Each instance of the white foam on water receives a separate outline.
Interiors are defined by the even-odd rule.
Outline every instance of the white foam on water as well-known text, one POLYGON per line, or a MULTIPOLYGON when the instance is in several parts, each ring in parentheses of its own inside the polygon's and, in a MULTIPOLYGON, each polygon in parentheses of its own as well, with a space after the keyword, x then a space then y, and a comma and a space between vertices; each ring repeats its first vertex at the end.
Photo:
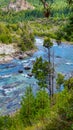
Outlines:
POLYGON ((30 77, 26 74, 25 73, 24 77, 28 78, 30 77))
POLYGON ((22 74, 20 75, 26 78, 28 78, 30 77, 26 74, 22 74))
POLYGON ((36 59, 33 57, 28 60, 33 61, 36 59))
POLYGON ((25 74, 21 74, 21 76, 25 76, 25 74))
POLYGON ((24 60, 19 63, 28 63, 28 60, 24 60))
POLYGON ((54 46, 59 46, 56 44, 56 43, 52 45, 54 46))
POLYGON ((0 90, 4 90, 3 89, 2 87, 4 86, 0 86, 0 90))
POLYGON ((10 74, 8 75, 6 75, 0 76, 0 78, 7 78, 13 76, 10 74))
POLYGON ((38 45, 39 47, 40 44, 43 45, 44 39, 37 37, 35 40, 36 45, 38 45))
POLYGON ((6 94, 11 92, 17 90, 17 87, 13 87, 15 88, 11 88, 5 89, 5 92, 6 94))
POLYGON ((73 63, 68 62, 65 64, 69 65, 73 65, 73 63))

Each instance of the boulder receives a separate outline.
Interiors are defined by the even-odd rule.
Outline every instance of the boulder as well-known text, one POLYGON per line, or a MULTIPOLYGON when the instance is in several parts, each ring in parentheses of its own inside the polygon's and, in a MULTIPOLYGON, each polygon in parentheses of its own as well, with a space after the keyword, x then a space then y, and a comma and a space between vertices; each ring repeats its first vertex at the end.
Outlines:
POLYGON ((31 69, 31 67, 29 66, 25 66, 24 69, 27 70, 31 69))
POLYGON ((60 56, 56 56, 56 58, 63 58, 60 56))
POLYGON ((30 77, 32 77, 34 75, 31 73, 26 74, 30 77))
POLYGON ((23 73, 23 70, 18 70, 19 73, 23 73))
POLYGON ((21 60, 25 59, 24 58, 23 55, 20 55, 19 58, 21 60))

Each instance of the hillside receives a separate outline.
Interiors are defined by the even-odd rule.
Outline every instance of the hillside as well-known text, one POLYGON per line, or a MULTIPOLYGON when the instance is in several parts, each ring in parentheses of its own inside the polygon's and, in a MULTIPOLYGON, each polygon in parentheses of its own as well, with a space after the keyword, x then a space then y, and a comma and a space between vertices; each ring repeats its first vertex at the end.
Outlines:
MULTIPOLYGON (((17 2, 17 0, 14 2, 10 2, 10 3, 8 2, 12 0, 5 0, 7 1, 3 0, 0 0, 0 8, 3 8, 3 10, 7 10, 8 8, 8 11, 4 11, 0 10, 0 22, 15 23, 24 21, 29 20, 36 20, 38 18, 44 18, 43 7, 42 2, 41 4, 40 0, 27 0, 26 5, 24 0, 24 3, 23 0, 18 0, 17 2), (15 11, 12 10, 17 10, 15 11)), ((50 16, 56 18, 54 19, 61 18, 59 19, 64 18, 65 18, 69 16, 70 15, 69 13, 69 9, 68 9, 66 1, 60 0, 62 1, 58 0, 54 0, 52 3, 52 0, 48 0, 48 2, 49 2, 51 6, 50 5, 51 9, 51 13, 50 16)))
POLYGON ((28 4, 30 3, 24 0, 9 0, 11 1, 8 0, 7 2, 3 1, 0 0, 1 5, 0 3, 2 10, 7 11, 11 10, 18 11, 30 9, 34 9, 34 7, 30 4, 28 4))
MULTIPOLYGON (((59 9, 60 7, 60 9, 67 6, 67 4, 65 0, 60 0, 62 1, 58 0, 53 0, 55 1, 51 0, 46 0, 51 4, 52 3, 54 7, 55 8, 59 9)), ((15 3, 16 1, 20 2, 18 1, 24 1, 25 3, 25 0, 4 0, 0 0, 0 7, 4 7, 8 5, 10 2, 10 1, 15 3)), ((42 4, 40 0, 26 0, 28 2, 32 5, 34 5, 36 7, 42 6, 42 4)))

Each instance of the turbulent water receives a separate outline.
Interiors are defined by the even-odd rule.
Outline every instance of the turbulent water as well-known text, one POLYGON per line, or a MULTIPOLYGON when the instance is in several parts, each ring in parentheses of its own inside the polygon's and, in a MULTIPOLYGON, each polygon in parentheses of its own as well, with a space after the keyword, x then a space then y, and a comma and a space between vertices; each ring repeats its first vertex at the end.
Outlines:
MULTIPOLYGON (((35 78, 33 77, 34 76, 30 77, 27 75, 31 73, 31 70, 34 62, 36 58, 41 56, 44 58, 42 59, 47 59, 47 50, 44 46, 43 48, 43 39, 42 39, 38 37, 35 38, 36 42, 36 45, 38 49, 32 56, 24 59, 23 60, 15 59, 9 63, 4 64, 0 64, 0 114, 7 114, 13 112, 19 108, 20 108, 21 97, 24 95, 25 88, 30 85, 34 88, 33 90, 35 94, 35 92, 38 86, 37 85, 35 78), (30 66, 31 69, 30 70, 26 70, 23 68, 27 66, 30 66), (23 70, 23 73, 18 73, 19 70, 23 70)), ((54 53, 54 57, 55 69, 56 72, 60 72, 66 74, 64 75, 69 76, 73 75, 73 45, 71 45, 63 44, 63 43, 59 46, 58 47, 57 43, 54 43, 53 47, 51 48, 51 52, 55 52, 54 53)), ((52 53, 51 54, 51 61, 52 59, 52 53)))

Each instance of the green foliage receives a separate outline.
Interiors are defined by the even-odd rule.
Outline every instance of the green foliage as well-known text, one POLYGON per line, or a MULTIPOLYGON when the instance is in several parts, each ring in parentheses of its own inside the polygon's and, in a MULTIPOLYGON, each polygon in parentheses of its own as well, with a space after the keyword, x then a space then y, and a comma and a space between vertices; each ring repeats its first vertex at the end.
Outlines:
POLYGON ((1 34, 0 37, 0 41, 3 43, 7 43, 5 44, 9 43, 12 43, 12 37, 11 39, 10 35, 6 34, 1 34))
POLYGON ((42 88, 48 87, 47 86, 47 80, 49 69, 49 65, 47 61, 43 61, 42 57, 38 58, 37 57, 36 61, 33 66, 32 72, 37 80, 38 80, 38 85, 42 88))
POLYGON ((65 33, 64 37, 69 41, 73 41, 73 13, 72 13, 69 18, 69 22, 67 24, 64 28, 63 30, 65 33))
POLYGON ((69 5, 73 4, 73 0, 67 0, 67 1, 69 5))
POLYGON ((61 29, 57 31, 56 34, 57 35, 56 40, 58 44, 62 42, 61 41, 64 35, 64 33, 61 29))
POLYGON ((49 48, 53 46, 53 44, 47 36, 44 40, 44 46, 47 48, 49 48))
MULTIPOLYGON (((0 21, 2 21, 12 23, 16 23, 25 21, 30 20, 34 20, 38 18, 44 18, 43 7, 42 2, 41 4, 40 0, 35 1, 37 0, 28 0, 28 2, 29 2, 36 7, 35 8, 34 10, 28 10, 24 11, 26 10, 23 11, 23 10, 19 12, 12 11, 8 11, 8 12, 0 10, 0 21)), ((67 3, 63 0, 59 1, 61 0, 54 0, 56 1, 48 0, 50 1, 47 0, 47 1, 51 7, 51 17, 56 17, 54 18, 58 17, 61 18, 62 16, 67 17, 68 17, 69 13, 69 7, 67 7, 67 3)), ((8 5, 9 1, 10 0, 5 0, 7 1, 3 0, 4 1, 1 0, 0 1, 1 1, 1 5, 2 7, 4 3, 5 6, 5 4, 8 5)))
POLYGON ((50 100, 48 94, 45 90, 41 90, 37 92, 36 97, 36 101, 35 99, 36 105, 36 118, 40 120, 45 120, 47 118, 50 111, 50 100))
POLYGON ((5 43, 12 43, 12 37, 9 31, 9 29, 4 25, 6 24, 0 24, 0 42, 5 43))
POLYGON ((22 99, 20 112, 20 116, 25 125, 28 125, 26 124, 31 125, 32 124, 32 120, 34 120, 35 112, 35 100, 32 90, 31 86, 29 87, 27 87, 25 93, 24 97, 22 99))
POLYGON ((4 7, 7 6, 10 0, 0 0, 0 7, 4 7))
POLYGON ((73 91, 68 92, 67 90, 63 90, 63 91, 57 94, 56 95, 56 102, 54 106, 52 107, 55 109, 52 109, 51 115, 49 120, 47 124, 45 129, 43 130, 50 130, 48 129, 53 130, 62 130, 60 129, 65 130, 72 130, 73 120, 73 91), (53 115, 52 113, 53 111, 53 115))
MULTIPOLYGON (((36 92, 36 94, 34 95, 31 87, 30 86, 26 88, 24 96, 22 99, 21 105, 21 109, 17 113, 10 117, 11 116, 6 116, 0 117, 0 129, 3 130, 16 130, 16 129, 20 130, 24 130, 26 126, 31 125, 33 125, 34 127, 34 129, 36 129, 35 125, 34 124, 38 122, 43 122, 44 124, 44 130, 57 130, 61 129, 66 130, 72 130, 73 128, 73 89, 70 89, 68 92, 68 89, 65 89, 61 92, 54 94, 53 99, 52 98, 54 105, 50 104, 50 100, 47 91, 46 91, 43 89, 40 90, 36 92)), ((27 128, 30 129, 32 129, 32 127, 27 128)), ((71 79, 71 83, 73 80, 73 79, 71 79)), ((40 129, 39 126, 38 129, 40 129)), ((73 85, 72 83, 71 85, 73 85)))
MULTIPOLYGON (((0 119, 0 129, 3 130, 24 130, 25 126, 32 125, 38 122, 42 121, 46 121, 46 125, 45 123, 44 126, 45 130, 72 130, 73 128, 73 78, 71 77, 70 79, 64 80, 64 76, 60 74, 58 74, 57 83, 59 87, 62 84, 64 84, 64 89, 63 91, 59 93, 55 93, 52 99, 52 102, 50 103, 49 97, 47 92, 45 88, 49 87, 48 86, 48 74, 51 70, 50 65, 47 61, 42 61, 44 60, 40 57, 41 58, 37 58, 32 71, 35 77, 38 81, 38 85, 39 85, 41 89, 34 95, 31 87, 30 86, 26 88, 24 96, 22 99, 21 106, 20 110, 18 112, 11 116, 1 116, 0 119)), ((52 44, 48 36, 55 39, 57 34, 57 41, 61 41, 59 40, 64 39, 71 41, 73 41, 73 16, 72 9, 69 9, 69 7, 67 7, 67 3, 65 1, 61 0, 49 1, 52 3, 51 8, 51 16, 55 17, 53 18, 55 19, 39 19, 37 20, 37 18, 43 18, 43 12, 41 3, 39 3, 39 0, 27 0, 30 2, 36 7, 34 10, 30 10, 17 12, 5 12, 1 10, 0 11, 0 21, 5 22, 6 22, 6 24, 2 23, 0 23, 0 42, 7 43, 13 43, 11 42, 17 43, 17 44, 23 51, 28 50, 34 48, 34 34, 36 35, 43 36, 47 36, 44 41, 44 46, 48 48, 52 47, 52 44), (61 21, 62 18, 65 19, 66 16, 67 18, 69 14, 70 14, 67 25, 65 20, 65 25, 62 25, 63 21, 63 20, 61 21), (32 22, 34 21, 28 22, 27 21, 29 20, 36 20, 38 21, 32 22), (58 28, 62 28, 59 31, 56 26, 61 26, 58 28), (56 30, 58 30, 56 34, 55 35, 56 30), (21 23, 25 21, 26 21, 25 23, 21 23), (40 10, 38 9, 40 6, 40 10)), ((1 4, 0 7, 4 6, 8 4, 9 0, 0 0, 1 4)), ((27 128, 30 129, 30 128, 31 127, 27 128)))
POLYGON ((31 49, 35 48, 34 47, 34 39, 33 30, 32 32, 30 25, 29 27, 29 23, 27 23, 28 25, 28 27, 25 26, 27 26, 26 23, 12 24, 5 24, 1 23, 0 26, 0 42, 8 44, 12 43, 16 43, 17 46, 20 47, 21 50, 23 51, 31 49))
POLYGON ((69 41, 73 42, 73 11, 71 9, 71 13, 69 10, 70 14, 69 18, 68 16, 67 22, 63 25, 60 26, 60 28, 56 33, 57 36, 56 39, 58 42, 62 42, 60 41, 64 39, 67 41, 69 41))
POLYGON ((64 81, 64 85, 67 89, 68 87, 68 90, 72 90, 73 88, 73 78, 72 77, 70 78, 69 79, 64 81))
MULTIPOLYGON (((34 43, 34 37, 32 33, 31 34, 27 32, 23 32, 23 34, 21 36, 21 42, 22 40, 21 48, 24 50, 22 51, 32 49, 34 46, 33 41, 34 43)), ((28 31, 28 30, 27 29, 27 31, 28 31)))
POLYGON ((63 75, 60 73, 59 72, 56 80, 57 86, 58 89, 64 82, 64 75, 63 75))
POLYGON ((23 98, 22 99, 20 113, 20 117, 24 124, 25 125, 32 125, 35 120, 40 119, 38 120, 42 120, 48 117, 48 115, 50 107, 50 102, 48 94, 45 90, 39 90, 34 97, 32 90, 32 88, 31 87, 27 87, 23 98))
POLYGON ((20 32, 21 33, 20 36, 21 36, 21 40, 19 44, 20 45, 23 52, 25 50, 33 49, 34 48, 34 44, 33 44, 34 43, 34 36, 32 31, 31 28, 28 23, 27 24, 25 24, 22 26, 22 31, 20 32), (27 24, 28 24, 28 25, 27 24))
MULTIPOLYGON (((67 121, 69 122, 70 121, 71 123, 71 119, 73 122, 73 112, 72 114, 73 108, 73 95, 72 94, 73 90, 72 92, 68 92, 66 89, 65 91, 61 92, 61 95, 60 93, 57 101, 59 102, 55 103, 58 105, 58 112, 60 116, 60 118, 64 121, 62 122, 67 121)), ((69 124, 69 128, 70 126, 72 124, 69 124)), ((66 125, 68 124, 64 124, 66 125)), ((64 126, 66 127, 68 126, 64 126)))
POLYGON ((0 119, 0 130, 5 130, 6 128, 6 130, 10 128, 12 124, 12 120, 10 116, 1 116, 0 119))
POLYGON ((27 0, 27 1, 37 8, 40 7, 41 7, 41 3, 40 0, 35 1, 37 0, 27 0))
POLYGON ((33 9, 35 10, 29 10, 25 11, 23 10, 19 12, 11 11, 13 12, 7 12, 1 11, 0 14, 0 21, 2 21, 10 23, 17 23, 26 21, 30 20, 30 21, 34 20, 38 18, 43 18, 43 11, 38 9, 33 9))

